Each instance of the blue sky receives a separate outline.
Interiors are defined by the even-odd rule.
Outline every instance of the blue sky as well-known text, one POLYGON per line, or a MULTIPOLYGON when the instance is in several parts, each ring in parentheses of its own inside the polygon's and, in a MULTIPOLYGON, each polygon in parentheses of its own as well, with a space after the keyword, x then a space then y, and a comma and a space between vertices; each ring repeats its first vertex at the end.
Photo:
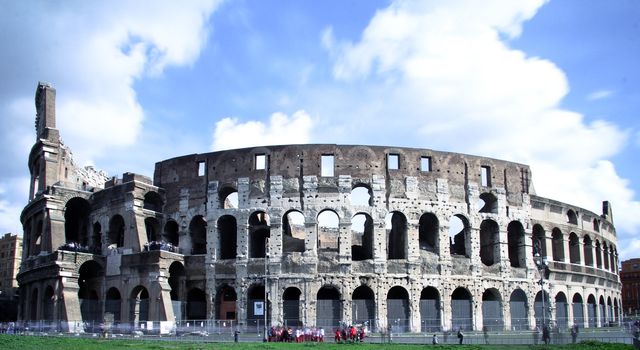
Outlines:
POLYGON ((53 2, 0 2, 0 113, 3 123, 0 138, 0 232, 20 232, 19 215, 28 194, 27 155, 35 139, 33 94, 38 80, 51 82, 57 90, 58 125, 65 143, 70 146, 79 165, 92 164, 116 177, 129 170, 151 176, 155 162, 178 155, 262 144, 312 143, 373 144, 428 148, 496 157, 531 165, 537 194, 577 205, 599 213, 603 199, 612 202, 622 258, 637 256, 640 248, 640 188, 638 156, 640 149, 640 124, 636 115, 640 108, 640 2, 630 0, 496 1, 227 1, 201 0, 178 4, 169 1, 53 2))

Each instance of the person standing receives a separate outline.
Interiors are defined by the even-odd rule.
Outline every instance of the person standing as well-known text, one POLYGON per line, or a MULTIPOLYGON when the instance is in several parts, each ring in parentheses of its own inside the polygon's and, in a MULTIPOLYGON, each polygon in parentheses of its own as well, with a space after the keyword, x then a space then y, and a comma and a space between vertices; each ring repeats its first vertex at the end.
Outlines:
POLYGON ((438 339, 437 334, 434 334, 432 338, 432 343, 433 345, 437 345, 438 343, 438 339))
POLYGON ((462 331, 462 327, 460 327, 458 332, 457 335, 459 340, 459 344, 463 344, 464 335, 462 331))

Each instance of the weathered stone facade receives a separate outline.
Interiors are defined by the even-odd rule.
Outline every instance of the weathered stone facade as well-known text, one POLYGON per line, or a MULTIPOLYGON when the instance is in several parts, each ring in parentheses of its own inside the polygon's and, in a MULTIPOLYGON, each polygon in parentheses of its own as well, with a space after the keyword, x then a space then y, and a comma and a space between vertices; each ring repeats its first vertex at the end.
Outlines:
POLYGON ((300 324, 333 327, 339 322, 356 323, 368 322, 372 328, 423 331, 439 329, 495 329, 532 328, 543 318, 565 328, 577 322, 589 328, 620 321, 620 289, 615 232, 609 203, 603 202, 603 215, 535 195, 529 166, 495 159, 423 149, 325 144, 270 146, 188 155, 156 163, 153 180, 130 172, 97 185, 95 173, 90 179, 75 168, 55 126, 55 89, 41 83, 36 94, 37 140, 28 159, 34 185, 31 198, 22 214, 25 248, 19 281, 22 288, 20 318, 58 320, 168 321, 185 319, 234 320, 247 328, 260 324, 266 282, 269 304, 267 311, 270 324, 300 324), (534 257, 549 260, 546 269, 538 270, 534 257), (540 293, 540 270, 546 295, 540 293))

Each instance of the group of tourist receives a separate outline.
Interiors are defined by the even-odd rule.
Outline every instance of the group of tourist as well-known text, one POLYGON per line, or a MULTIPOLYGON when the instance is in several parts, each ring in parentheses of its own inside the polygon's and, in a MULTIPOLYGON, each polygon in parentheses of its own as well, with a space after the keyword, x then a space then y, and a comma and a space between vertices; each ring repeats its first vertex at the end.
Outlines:
POLYGON ((336 328, 334 335, 334 341, 337 343, 347 343, 364 342, 366 334, 366 327, 364 326, 358 327, 351 325, 347 326, 343 326, 336 328))
POLYGON ((324 340, 325 332, 323 328, 309 327, 297 328, 278 326, 272 326, 267 333, 267 338, 269 342, 294 342, 298 343, 307 342, 323 342, 324 340))

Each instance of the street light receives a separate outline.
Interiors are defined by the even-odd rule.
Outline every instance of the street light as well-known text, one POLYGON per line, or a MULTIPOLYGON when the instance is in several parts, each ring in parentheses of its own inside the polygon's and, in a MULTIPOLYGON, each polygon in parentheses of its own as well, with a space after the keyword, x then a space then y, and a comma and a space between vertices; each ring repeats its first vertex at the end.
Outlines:
POLYGON ((264 336, 263 341, 266 342, 268 341, 267 330, 267 321, 268 299, 268 262, 269 256, 268 251, 269 239, 267 236, 265 239, 265 248, 264 271, 264 305, 263 309, 264 315, 264 336))
POLYGON ((545 303, 546 296, 545 295, 544 284, 544 280, 546 275, 548 264, 547 257, 542 257, 537 251, 534 256, 534 261, 539 271, 540 277, 539 283, 541 288, 542 310, 542 326, 544 327, 546 323, 545 314, 546 314, 545 303))

